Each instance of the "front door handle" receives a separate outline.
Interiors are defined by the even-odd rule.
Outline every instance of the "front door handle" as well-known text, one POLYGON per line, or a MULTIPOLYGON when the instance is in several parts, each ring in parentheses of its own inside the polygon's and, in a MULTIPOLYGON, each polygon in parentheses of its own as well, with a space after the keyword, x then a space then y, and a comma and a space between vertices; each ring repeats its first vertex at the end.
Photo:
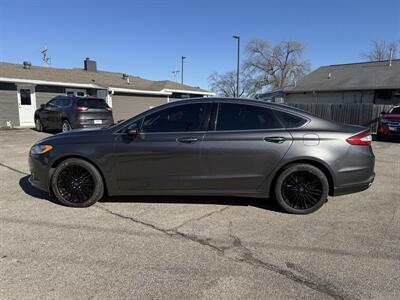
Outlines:
POLYGON ((280 144, 286 141, 286 138, 282 137, 266 137, 263 139, 267 142, 275 143, 280 144))
POLYGON ((176 141, 180 143, 194 143, 198 141, 198 138, 188 137, 184 137, 180 138, 177 138, 176 141))

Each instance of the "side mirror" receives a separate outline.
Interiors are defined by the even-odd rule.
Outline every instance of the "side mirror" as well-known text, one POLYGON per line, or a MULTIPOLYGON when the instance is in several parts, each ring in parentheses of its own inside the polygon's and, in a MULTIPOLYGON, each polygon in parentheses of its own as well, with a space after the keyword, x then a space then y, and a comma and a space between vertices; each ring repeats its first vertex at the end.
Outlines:
POLYGON ((379 114, 384 115, 387 113, 384 111, 383 111, 379 114))
POLYGON ((139 134, 139 130, 136 124, 133 124, 133 125, 127 128, 126 133, 129 139, 133 140, 136 139, 136 138, 139 134))
POLYGON ((138 133, 139 133, 137 129, 130 129, 127 131, 127 135, 130 139, 134 140, 137 137, 138 133))

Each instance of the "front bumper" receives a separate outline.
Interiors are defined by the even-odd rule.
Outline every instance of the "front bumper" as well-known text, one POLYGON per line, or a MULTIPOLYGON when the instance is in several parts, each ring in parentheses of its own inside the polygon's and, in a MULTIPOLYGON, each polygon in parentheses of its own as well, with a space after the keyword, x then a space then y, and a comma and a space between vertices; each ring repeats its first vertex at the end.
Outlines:
POLYGON ((333 192, 333 196, 338 196, 355 193, 363 191, 367 189, 371 186, 374 181, 375 177, 375 173, 374 173, 366 180, 361 182, 355 183, 339 187, 335 187, 333 192))
POLYGON ((29 164, 30 174, 29 181, 32 186, 41 190, 48 192, 50 191, 50 168, 48 164, 46 162, 46 158, 41 158, 34 156, 30 155, 29 158, 29 164))

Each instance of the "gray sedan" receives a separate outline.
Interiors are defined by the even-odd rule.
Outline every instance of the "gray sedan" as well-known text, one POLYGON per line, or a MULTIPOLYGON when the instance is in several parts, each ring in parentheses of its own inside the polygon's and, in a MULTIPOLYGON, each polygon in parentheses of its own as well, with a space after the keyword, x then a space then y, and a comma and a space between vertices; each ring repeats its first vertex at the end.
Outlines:
POLYGON ((320 208, 326 202, 327 197, 357 192, 367 189, 374 180, 374 155, 371 148, 372 135, 367 128, 337 123, 321 119, 311 114, 287 106, 251 100, 216 98, 200 98, 169 103, 147 111, 121 123, 99 129, 79 129, 49 137, 36 143, 31 149, 29 159, 31 172, 30 181, 32 185, 53 194, 63 205, 86 208, 106 196, 127 195, 193 195, 254 197, 275 199, 282 209, 290 213, 307 214, 320 208))

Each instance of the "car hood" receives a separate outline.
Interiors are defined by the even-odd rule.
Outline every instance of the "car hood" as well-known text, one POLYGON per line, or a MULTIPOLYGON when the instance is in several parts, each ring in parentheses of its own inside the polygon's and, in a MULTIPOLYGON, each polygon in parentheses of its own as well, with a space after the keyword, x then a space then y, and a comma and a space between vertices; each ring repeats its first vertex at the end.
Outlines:
POLYGON ((43 144, 47 143, 52 144, 63 144, 78 143, 76 144, 83 143, 92 143, 101 142, 102 138, 108 131, 104 129, 100 128, 79 128, 81 129, 76 129, 66 132, 53 135, 43 139, 37 142, 37 144, 43 144))
POLYGON ((400 115, 394 115, 386 114, 388 115, 383 115, 383 118, 389 120, 400 121, 400 115))

